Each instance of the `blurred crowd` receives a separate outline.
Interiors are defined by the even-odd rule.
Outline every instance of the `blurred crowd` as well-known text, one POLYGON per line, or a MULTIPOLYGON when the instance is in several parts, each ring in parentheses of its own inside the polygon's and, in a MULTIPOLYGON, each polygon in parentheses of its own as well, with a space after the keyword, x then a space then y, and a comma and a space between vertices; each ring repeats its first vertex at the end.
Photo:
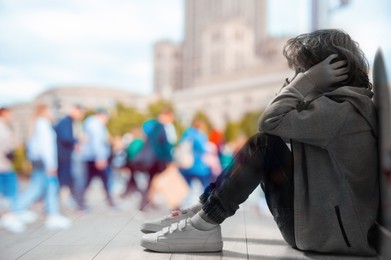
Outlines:
MULTIPOLYGON (((139 126, 131 128, 125 136, 110 136, 107 126, 111 114, 105 109, 98 109, 88 115, 82 105, 74 105, 65 117, 55 120, 49 106, 37 103, 29 136, 25 144, 26 155, 31 167, 28 183, 21 185, 20 178, 14 168, 16 145, 14 133, 12 127, 12 112, 6 107, 0 108, 0 202, 1 226, 11 232, 20 233, 26 230, 28 224, 37 220, 38 214, 32 206, 37 202, 44 203, 45 225, 48 229, 65 229, 71 227, 71 220, 61 213, 60 198, 72 202, 74 210, 86 213, 90 210, 86 194, 93 179, 99 179, 102 184, 108 208, 117 209, 120 202, 137 194, 139 211, 153 210, 156 205, 156 191, 154 183, 163 176, 171 174, 169 185, 163 184, 161 191, 175 191, 177 185, 184 183, 190 190, 195 180, 204 188, 229 164, 236 150, 240 148, 243 143, 225 143, 223 132, 208 128, 204 119, 194 118, 191 124, 179 137, 174 126, 174 113, 169 109, 163 109, 156 118, 151 118, 139 126), (123 183, 120 193, 113 192, 115 184, 120 179, 123 183), (69 198, 59 197, 60 190, 69 190, 69 198), (143 186, 140 179, 145 179, 143 186)), ((185 198, 178 199, 169 207, 180 207, 185 198)))

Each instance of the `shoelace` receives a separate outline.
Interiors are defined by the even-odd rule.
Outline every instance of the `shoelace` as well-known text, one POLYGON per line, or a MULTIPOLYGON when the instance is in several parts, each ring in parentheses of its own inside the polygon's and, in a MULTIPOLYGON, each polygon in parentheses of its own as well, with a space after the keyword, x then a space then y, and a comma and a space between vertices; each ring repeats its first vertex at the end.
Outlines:
POLYGON ((167 227, 163 228, 163 234, 168 234, 166 233, 172 234, 172 233, 184 230, 187 225, 187 219, 184 219, 176 223, 171 224, 169 227, 167 227))

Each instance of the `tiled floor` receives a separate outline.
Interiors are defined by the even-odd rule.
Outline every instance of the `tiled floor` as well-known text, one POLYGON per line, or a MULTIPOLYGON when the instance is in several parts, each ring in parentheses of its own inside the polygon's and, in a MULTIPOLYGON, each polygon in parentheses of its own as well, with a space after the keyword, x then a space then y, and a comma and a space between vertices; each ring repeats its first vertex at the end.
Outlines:
POLYGON ((147 219, 152 219, 168 213, 166 209, 156 210, 145 213, 137 210, 137 200, 131 199, 119 201, 120 210, 112 210, 107 207, 103 198, 100 183, 95 183, 88 195, 92 210, 87 214, 76 213, 63 205, 64 214, 72 219, 72 227, 66 230, 58 231, 50 231, 45 228, 43 218, 30 226, 27 232, 20 234, 12 234, 0 228, 0 259, 45 259, 75 259, 79 260, 88 259, 122 259, 141 260, 156 259, 160 260, 169 259, 181 260, 188 259, 296 259, 360 259, 337 256, 327 256, 300 252, 289 247, 282 238, 271 216, 267 214, 259 214, 256 195, 249 199, 233 217, 225 221, 222 226, 224 242, 224 248, 222 252, 218 253, 180 254, 155 253, 144 250, 139 244, 141 233, 139 229, 141 223, 147 219))

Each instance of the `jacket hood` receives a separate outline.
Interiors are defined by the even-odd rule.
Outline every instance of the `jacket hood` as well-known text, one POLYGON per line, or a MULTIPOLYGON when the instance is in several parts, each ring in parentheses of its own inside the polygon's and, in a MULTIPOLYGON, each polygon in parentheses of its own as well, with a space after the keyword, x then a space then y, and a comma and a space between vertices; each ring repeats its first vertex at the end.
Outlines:
POLYGON ((376 109, 374 104, 372 100, 374 93, 370 90, 364 88, 348 86, 343 86, 331 92, 326 93, 323 95, 337 102, 348 102, 352 104, 363 118, 368 122, 372 129, 373 134, 377 137, 377 127, 378 129, 376 118, 377 118, 376 113, 376 109))

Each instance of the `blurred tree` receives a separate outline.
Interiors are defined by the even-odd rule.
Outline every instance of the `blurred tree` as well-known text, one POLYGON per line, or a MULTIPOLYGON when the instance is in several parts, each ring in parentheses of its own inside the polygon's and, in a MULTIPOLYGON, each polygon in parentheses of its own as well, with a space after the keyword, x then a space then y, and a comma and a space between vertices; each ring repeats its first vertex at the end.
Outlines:
POLYGON ((241 133, 241 128, 240 123, 236 122, 227 122, 226 126, 225 127, 224 135, 225 137, 225 141, 228 142, 235 140, 241 133))
POLYGON ((13 165, 14 168, 17 173, 24 175, 29 175, 32 169, 31 164, 27 158, 26 151, 26 149, 24 145, 21 145, 17 147, 14 154, 13 165))
POLYGON ((240 121, 240 125, 241 131, 246 137, 250 137, 258 132, 258 122, 259 118, 262 113, 262 111, 258 111, 254 112, 248 112, 245 114, 243 116, 240 121))
POLYGON ((166 100, 164 100, 162 99, 148 105, 148 110, 151 118, 157 118, 160 113, 165 110, 170 110, 168 111, 174 112, 174 108, 172 103, 166 100))
POLYGON ((248 112, 242 116, 241 120, 235 121, 236 122, 231 121, 226 124, 225 131, 225 140, 228 141, 232 141, 239 137, 240 135, 244 135, 248 138, 257 133, 258 131, 258 122, 259 118, 263 111, 256 111, 254 112, 248 112))
POLYGON ((121 136, 129 132, 132 128, 137 126, 141 126, 143 122, 147 119, 147 115, 140 112, 135 108, 130 106, 126 106, 120 103, 118 103, 115 108, 109 121, 107 126, 109 131, 112 136, 121 136))

